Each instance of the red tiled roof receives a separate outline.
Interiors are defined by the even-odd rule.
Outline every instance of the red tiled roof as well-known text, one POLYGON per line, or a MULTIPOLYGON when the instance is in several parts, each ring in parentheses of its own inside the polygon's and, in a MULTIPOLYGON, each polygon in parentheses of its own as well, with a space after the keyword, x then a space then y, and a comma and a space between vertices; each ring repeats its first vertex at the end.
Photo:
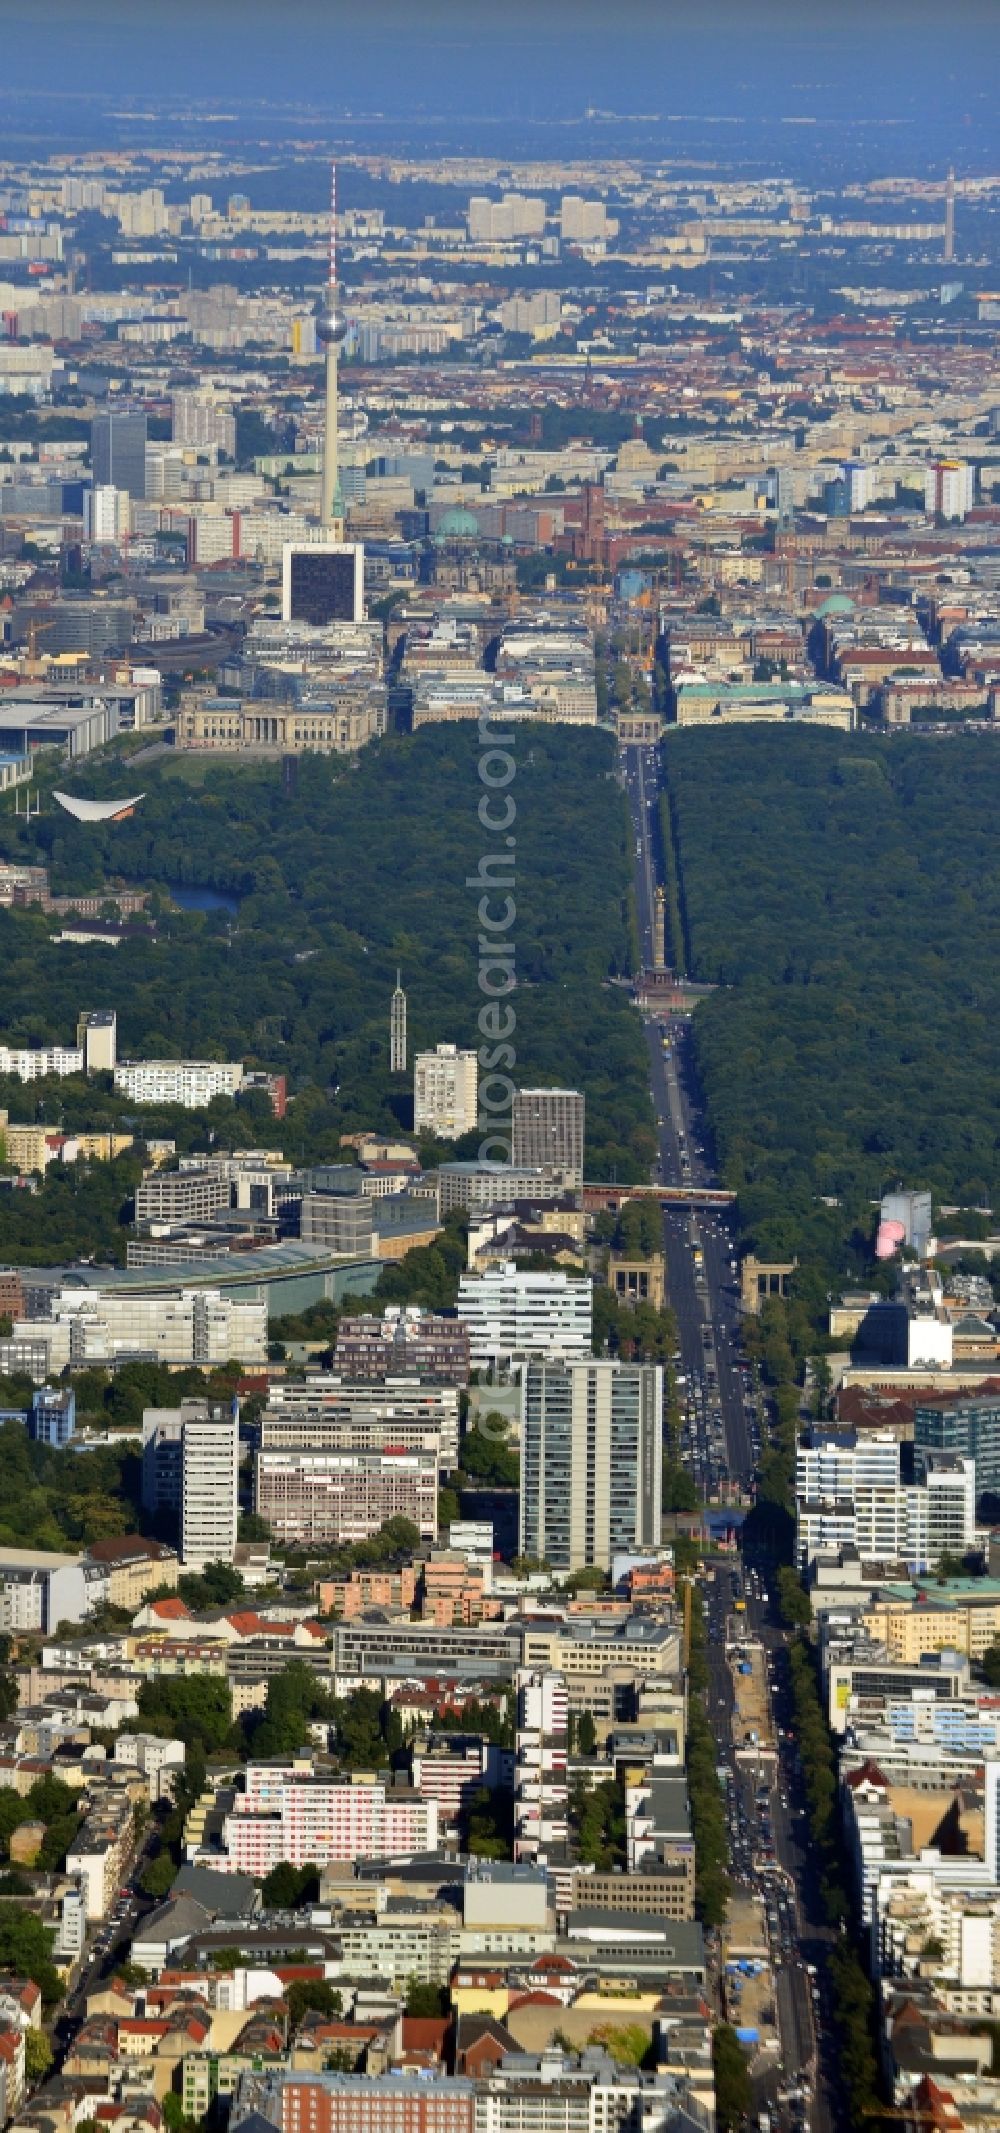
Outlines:
POLYGON ((41 1998, 40 1989, 32 1979, 2 1978, 0 1982, 0 1996, 17 2001, 20 2006, 26 2010, 32 2010, 41 1998))
POLYGON ((160 1542, 146 1538, 135 1532, 96 1540, 89 1544, 88 1552, 94 1560, 110 1563, 118 1561, 127 1562, 143 1556, 153 1563, 173 1556, 174 1551, 160 1542))
POLYGON ((852 1790, 857 1789, 864 1784, 870 1784, 887 1790, 887 1780, 876 1761, 870 1758, 860 1766, 846 1775, 845 1782, 852 1790))
POLYGON ((936 1390, 930 1396, 925 1389, 900 1387, 889 1393, 857 1386, 843 1388, 836 1396, 837 1422, 854 1427, 898 1427, 911 1425, 916 1405, 943 1406, 972 1399, 992 1397, 1000 1393, 1000 1377, 985 1377, 975 1385, 953 1391, 936 1390))
POLYGON ((225 1618, 240 1636, 276 1636, 286 1638, 294 1637, 294 1625, 282 1622, 266 1622, 254 1611, 242 1611, 228 1614, 225 1618))
POLYGON ((447 2017, 428 2018, 403 2015, 402 2025, 402 2043, 404 2051, 429 2051, 443 2058, 446 2039, 450 2025, 447 2017))

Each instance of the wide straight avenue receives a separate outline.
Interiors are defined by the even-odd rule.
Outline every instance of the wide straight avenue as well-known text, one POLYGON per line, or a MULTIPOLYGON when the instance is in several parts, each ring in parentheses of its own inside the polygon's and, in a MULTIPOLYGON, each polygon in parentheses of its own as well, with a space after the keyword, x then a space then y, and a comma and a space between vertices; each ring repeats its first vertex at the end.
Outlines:
MULTIPOLYGON (((825 1964, 832 1940, 809 1859, 801 1776, 790 1721, 786 1632, 777 1620, 775 1564, 743 1556, 738 1573, 721 1557, 705 1593, 709 1673, 708 1710, 726 1790, 733 1892, 756 1897, 764 1904, 783 2056, 780 2070, 754 2068, 755 2095, 780 2133, 830 2133, 837 2085, 823 2020, 827 1999, 825 1964), (738 1638, 758 1651, 764 1718, 771 1751, 764 1768, 739 1750, 730 1655, 738 1638)), ((663 1216, 668 1298, 678 1326, 678 1386, 682 1419, 681 1457, 706 1503, 748 1503, 768 1413, 740 1344, 740 1296, 733 1213, 724 1207, 696 1210, 666 1205, 663 1216)), ((683 1013, 647 1009, 644 1016, 659 1143, 655 1183, 692 1189, 718 1184, 693 1069, 690 1022, 683 1013)), ((655 893, 661 865, 658 819, 660 772, 656 750, 623 750, 619 765, 634 828, 637 916, 645 966, 653 968, 655 893)))
MULTIPOLYGON (((685 1455, 706 1498, 742 1491, 752 1478, 757 1427, 749 1375, 738 1351, 739 1303, 736 1254, 730 1216, 724 1208, 694 1213, 675 1206, 664 1211, 664 1234, 669 1296, 678 1323, 682 1404, 685 1417, 685 1455)), ((659 1141, 656 1183, 689 1189, 716 1184, 691 1070, 689 1025, 685 1015, 647 1012, 645 1025, 659 1141)), ((622 777, 629 800, 635 835, 635 873, 640 939, 647 968, 653 963, 653 909, 658 870, 657 800, 660 791, 655 749, 623 751, 622 777)))

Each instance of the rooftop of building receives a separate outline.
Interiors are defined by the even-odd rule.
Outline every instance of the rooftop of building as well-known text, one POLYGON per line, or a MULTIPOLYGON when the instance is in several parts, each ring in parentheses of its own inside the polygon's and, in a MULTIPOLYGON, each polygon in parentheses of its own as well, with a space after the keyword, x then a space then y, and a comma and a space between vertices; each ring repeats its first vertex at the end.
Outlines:
MULTIPOLYGON (((346 1255, 320 1251, 293 1238, 241 1253, 231 1262, 227 1261, 224 1272, 217 1261, 209 1271, 202 1260, 165 1269, 101 1267, 74 1262, 62 1267, 18 1268, 24 1286, 124 1292, 138 1295, 176 1292, 178 1287, 220 1289, 252 1287, 255 1281, 297 1278, 311 1271, 343 1271, 354 1266, 376 1275, 382 1268, 370 1255, 346 1255)), ((45 1321, 38 1321, 38 1338, 44 1338, 45 1321)))
POLYGON ((82 1560, 80 1555, 28 1549, 5 1546, 0 1546, 0 1569, 7 1571, 51 1571, 79 1566, 82 1560))
POLYGON ((145 1559, 151 1562, 177 1561, 176 1551, 165 1544, 137 1533, 106 1537, 89 1543, 87 1552, 92 1560, 112 1567, 117 1564, 122 1566, 145 1559))

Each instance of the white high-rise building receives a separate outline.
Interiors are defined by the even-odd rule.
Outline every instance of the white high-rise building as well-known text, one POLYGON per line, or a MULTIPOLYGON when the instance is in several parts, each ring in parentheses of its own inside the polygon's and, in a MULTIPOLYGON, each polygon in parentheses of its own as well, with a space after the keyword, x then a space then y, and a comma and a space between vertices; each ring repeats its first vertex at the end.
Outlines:
POLYGON ((95 544, 112 544, 129 534, 131 523, 131 499, 127 491, 110 484, 98 484, 84 492, 84 536, 95 544))
POLYGON ((603 201, 585 199, 579 195, 562 195, 560 207, 560 234, 563 242, 603 242, 617 230, 617 223, 610 222, 603 201))
POLYGON ((414 1064, 414 1131, 433 1134, 438 1139, 455 1139, 476 1128, 478 1113, 478 1059, 475 1050, 461 1050, 453 1044, 439 1044, 433 1052, 417 1053, 414 1064))
POLYGON ((210 392, 183 389, 171 395, 171 433, 173 443, 194 447, 215 447, 234 459, 236 450, 236 420, 232 409, 210 392))
POLYGON ((507 192, 498 203, 485 196, 470 196, 467 214, 470 242, 509 242, 524 237, 541 237, 545 227, 545 203, 543 198, 507 192))
POLYGON ((545 326, 558 323, 561 317, 561 295, 555 291, 542 291, 531 295, 511 298, 500 306, 500 322, 504 332, 529 333, 545 326))
POLYGON ((925 511, 928 515, 940 516, 948 520, 963 520, 972 507, 975 497, 975 469, 968 463, 951 460, 941 460, 930 466, 925 473, 925 511))
POLYGON ((592 1342, 593 1284, 589 1278, 575 1278, 562 1271, 538 1271, 521 1269, 511 1260, 460 1277, 456 1316, 469 1328, 472 1367, 509 1367, 513 1362, 531 1357, 590 1357, 592 1342))
POLYGON ((875 468, 872 463, 860 460, 853 460, 841 464, 841 475, 847 494, 848 509, 852 512, 864 510, 872 500, 875 482, 875 468))
POLYGON ((89 209, 104 212, 106 203, 107 187, 103 179, 64 176, 61 181, 62 208, 68 213, 89 209))
POLYGON ((565 1678, 560 1672, 521 1670, 515 1680, 517 1700, 514 1861, 549 1863, 564 1852, 568 1837, 568 1700, 565 1678))
POLYGON ((817 1554, 855 1547, 864 1560, 904 1561, 914 1570, 925 1571, 947 1553, 965 1554, 975 1537, 975 1461, 946 1453, 926 1454, 925 1479, 919 1483, 903 1477, 903 1452, 899 1441, 890 1432, 812 1429, 799 1438, 796 1457, 796 1548, 799 1567, 804 1570, 817 1554))
POLYGON ((663 1368, 592 1358, 585 1361, 533 1361, 523 1371, 521 1391, 521 1470, 519 1548, 522 1554, 544 1560, 561 1572, 594 1565, 608 1570, 616 1552, 660 1547, 662 1534, 663 1368))
POLYGON ((197 1570, 212 1562, 233 1562, 237 1537, 239 1430, 238 1411, 235 1406, 187 1416, 183 1424, 182 1450, 181 1554, 186 1567, 197 1570))

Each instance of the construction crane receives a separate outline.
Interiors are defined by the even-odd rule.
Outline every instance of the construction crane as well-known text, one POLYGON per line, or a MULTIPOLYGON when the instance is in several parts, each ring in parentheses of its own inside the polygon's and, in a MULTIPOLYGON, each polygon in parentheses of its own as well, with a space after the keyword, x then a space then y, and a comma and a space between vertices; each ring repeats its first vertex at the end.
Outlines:
POLYGON ((37 678, 42 671, 42 663, 37 656, 37 640, 40 635, 51 632, 57 625, 55 618, 48 622, 40 622, 34 616, 27 627, 28 658, 26 670, 29 678, 37 678))

